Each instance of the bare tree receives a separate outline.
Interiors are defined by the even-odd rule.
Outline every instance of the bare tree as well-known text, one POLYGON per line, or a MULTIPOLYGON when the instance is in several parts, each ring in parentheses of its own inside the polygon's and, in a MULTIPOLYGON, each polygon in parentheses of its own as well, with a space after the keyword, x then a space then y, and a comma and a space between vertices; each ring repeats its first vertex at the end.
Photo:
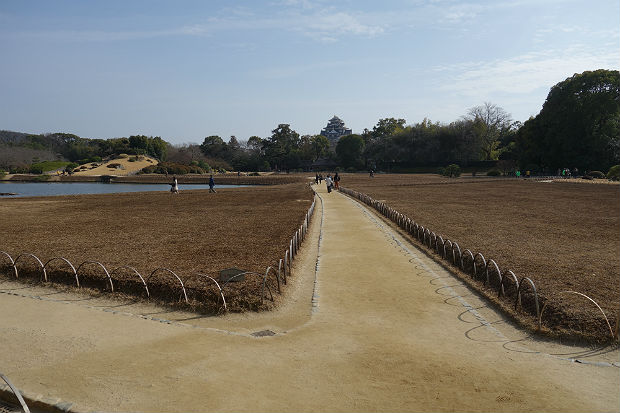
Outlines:
POLYGON ((168 148, 167 158, 170 162, 174 162, 184 164, 189 164, 193 161, 197 161, 204 160, 205 158, 200 149, 200 146, 196 144, 183 144, 181 145, 170 145, 168 148))
POLYGON ((483 105, 474 107, 469 109, 467 119, 471 120, 474 124, 474 129, 479 140, 484 160, 492 160, 497 159, 498 154, 497 152, 502 136, 510 131, 512 123, 512 116, 502 108, 489 102, 485 102, 483 105))
POLYGON ((24 167, 34 162, 56 160, 57 158, 56 154, 50 150, 41 150, 18 146, 10 146, 0 145, 0 168, 5 169, 9 169, 16 166, 24 167))

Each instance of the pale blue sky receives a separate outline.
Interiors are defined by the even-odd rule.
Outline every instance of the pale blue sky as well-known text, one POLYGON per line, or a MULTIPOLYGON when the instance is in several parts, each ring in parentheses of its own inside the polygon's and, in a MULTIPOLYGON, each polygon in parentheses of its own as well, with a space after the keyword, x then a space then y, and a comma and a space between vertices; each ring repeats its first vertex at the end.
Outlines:
POLYGON ((159 136, 173 143, 201 142, 206 135, 218 134, 226 140, 232 134, 243 140, 254 134, 265 138, 280 123, 288 123, 301 134, 317 134, 335 113, 356 133, 373 126, 382 117, 400 117, 413 124, 425 118, 446 123, 460 118, 472 107, 487 101, 502 107, 520 122, 539 112, 551 86, 578 72, 600 69, 620 69, 620 2, 616 0, 476 0, 468 1, 434 0, 335 1, 307 0, 225 1, 34 1, 0 0, 0 128, 34 133, 67 132, 90 138, 107 138, 142 134, 159 136))

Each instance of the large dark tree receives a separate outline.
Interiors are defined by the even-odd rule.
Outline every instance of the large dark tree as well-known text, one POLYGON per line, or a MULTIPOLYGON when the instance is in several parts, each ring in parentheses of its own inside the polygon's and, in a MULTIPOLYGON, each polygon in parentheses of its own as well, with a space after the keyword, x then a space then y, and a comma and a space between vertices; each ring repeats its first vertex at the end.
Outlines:
POLYGON ((600 69, 577 74, 553 86, 549 93, 541 111, 537 116, 526 121, 517 134, 517 151, 521 166, 535 165, 542 169, 553 171, 559 168, 577 168, 582 171, 587 170, 607 170, 611 165, 619 163, 620 105, 619 101, 620 91, 620 72, 600 69))
POLYGON ((168 143, 159 137, 149 137, 142 135, 129 136, 129 146, 132 153, 145 154, 152 156, 162 161, 166 160, 166 156, 168 147, 168 143))
POLYGON ((393 135, 401 131, 404 127, 405 123, 405 119, 387 118, 378 120, 372 131, 364 131, 362 137, 365 142, 364 158, 366 163, 373 163, 368 167, 373 167, 377 165, 382 166, 386 166, 390 162, 394 161, 398 156, 400 150, 391 139, 393 135))
POLYGON ((376 139, 382 139, 390 136, 394 134, 398 130, 403 128, 405 124, 405 119, 388 118, 384 118, 379 120, 377 124, 373 127, 372 136, 376 139))
POLYGON ((222 139, 222 138, 216 135, 212 135, 206 137, 200 147, 201 150, 205 156, 217 158, 220 157, 227 147, 226 144, 222 139))
POLYGON ((279 124, 277 128, 272 131, 272 136, 263 141, 265 155, 272 167, 285 170, 296 168, 300 166, 301 159, 299 149, 300 138, 298 133, 290 128, 290 124, 279 124))
POLYGON ((342 136, 338 141, 336 147, 336 153, 341 163, 341 165, 347 168, 349 167, 360 168, 363 164, 362 156, 365 144, 363 137, 353 134, 342 136))

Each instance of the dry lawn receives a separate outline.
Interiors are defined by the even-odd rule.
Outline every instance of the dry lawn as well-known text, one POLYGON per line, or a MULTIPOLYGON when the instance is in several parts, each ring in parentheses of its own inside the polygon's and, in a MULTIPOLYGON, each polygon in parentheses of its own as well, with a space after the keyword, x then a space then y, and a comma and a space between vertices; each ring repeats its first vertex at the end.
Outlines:
POLYGON ((111 175, 122 176, 133 175, 145 167, 153 165, 157 165, 159 161, 151 157, 142 155, 137 156, 131 155, 122 155, 117 158, 100 163, 91 163, 80 166, 78 171, 73 174, 77 176, 90 176, 111 175), (117 164, 118 168, 111 168, 107 166, 117 164))
MULTIPOLYGON (((292 236, 301 223, 312 201, 312 192, 307 185, 299 184, 233 189, 219 189, 216 194, 203 190, 182 190, 178 196, 167 192, 153 192, 76 196, 0 199, 0 250, 6 251, 14 258, 21 253, 33 253, 44 262, 53 257, 64 257, 77 266, 84 261, 97 260, 111 270, 126 265, 136 268, 145 277, 158 267, 169 268, 187 282, 188 286, 200 289, 204 282, 194 278, 196 273, 208 274, 217 280, 221 269, 234 267, 263 274, 267 266, 277 266, 285 251, 292 236)), ((237 309, 256 308, 256 302, 237 295, 236 290, 242 289, 242 284, 258 286, 258 277, 249 277, 248 283, 229 284, 232 305, 237 309)), ((105 285, 101 271, 96 275, 97 267, 89 265, 91 281, 101 287, 105 285)), ((175 282, 163 272, 160 276, 163 284, 175 282)), ((166 299, 164 285, 152 289, 166 299)), ((4 265, 4 273, 8 272, 6 257, 0 256, 0 265, 4 265)), ((198 300, 214 292, 196 291, 198 300)), ((127 288, 140 291, 140 286, 129 283, 127 288)), ((59 268, 64 267, 60 261, 53 265, 59 268)), ((34 261, 24 258, 24 265, 34 261)), ((58 279, 62 275, 51 275, 58 279)))
POLYGON ((569 290, 580 292, 594 299, 604 310, 610 319, 613 328, 618 315, 620 299, 620 185, 597 185, 575 182, 544 182, 480 178, 448 179, 430 175, 377 175, 371 179, 368 175, 344 174, 340 185, 359 191, 384 202, 439 235, 458 242, 461 248, 482 253, 487 259, 495 259, 502 271, 510 269, 520 278, 526 276, 532 279, 540 293, 548 302, 544 321, 554 327, 577 335, 609 337, 609 330, 595 306, 582 297, 557 292, 569 290))

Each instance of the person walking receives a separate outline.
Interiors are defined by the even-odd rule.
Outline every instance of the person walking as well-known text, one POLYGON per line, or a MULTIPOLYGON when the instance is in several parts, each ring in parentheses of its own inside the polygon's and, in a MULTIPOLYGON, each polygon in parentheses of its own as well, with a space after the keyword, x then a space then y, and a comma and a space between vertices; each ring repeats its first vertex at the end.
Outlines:
POLYGON ((212 193, 216 193, 215 189, 214 188, 215 184, 214 180, 213 175, 210 175, 209 182, 209 192, 212 193))
POLYGON ((169 190, 173 193, 178 194, 179 192, 178 184, 176 176, 174 176, 173 179, 173 181, 171 185, 171 190, 169 190))
POLYGON ((339 172, 336 172, 333 179, 334 184, 334 188, 337 190, 339 190, 339 183, 341 178, 340 177, 338 173, 339 172))
POLYGON ((326 178, 325 179, 326 184, 328 193, 331 193, 333 184, 333 181, 331 175, 328 174, 326 178))

